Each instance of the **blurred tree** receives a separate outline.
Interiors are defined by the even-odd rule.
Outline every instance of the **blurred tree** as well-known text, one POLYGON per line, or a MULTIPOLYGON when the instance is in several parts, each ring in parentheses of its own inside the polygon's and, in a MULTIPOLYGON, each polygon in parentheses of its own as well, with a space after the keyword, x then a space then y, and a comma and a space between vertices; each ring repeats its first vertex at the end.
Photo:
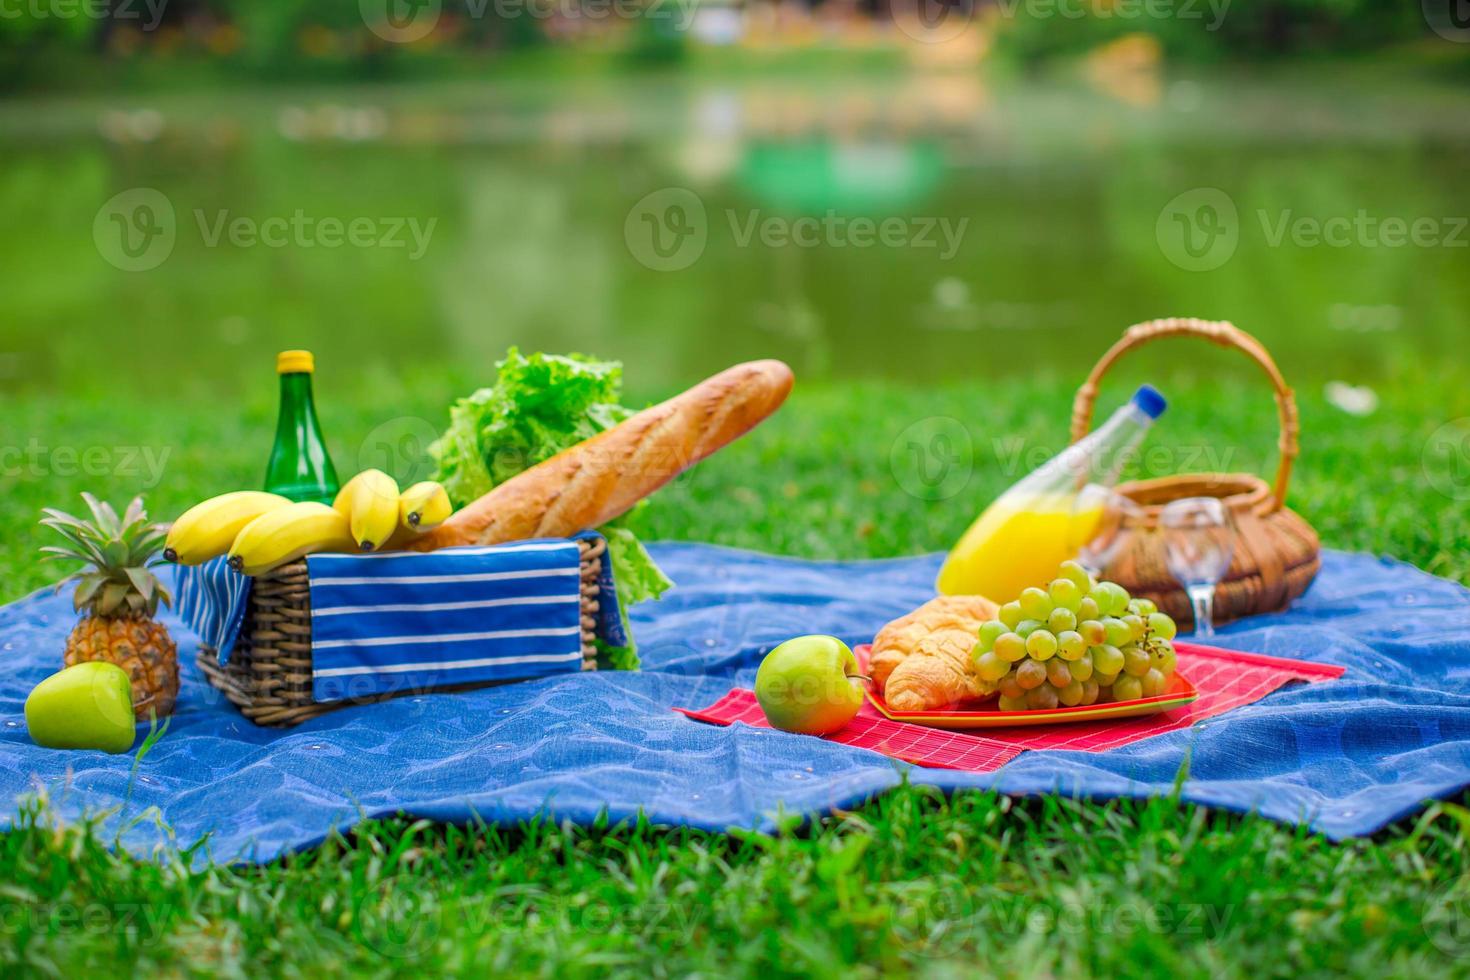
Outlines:
POLYGON ((273 78, 321 74, 369 78, 382 76, 413 63, 442 64, 444 55, 456 52, 530 47, 545 42, 544 21, 533 12, 546 7, 519 0, 444 0, 437 9, 431 7, 432 29, 410 43, 395 43, 374 30, 365 18, 375 5, 350 2, 323 3, 318 0, 23 0, 14 0, 0 11, 0 90, 68 77, 68 68, 79 60, 93 60, 100 64, 156 54, 164 49, 220 65, 226 72, 238 70, 273 78))
MULTIPOLYGON (((579 0, 441 0, 428 35, 407 44, 386 40, 366 22, 363 11, 374 5, 346 0, 11 0, 0 11, 0 90, 45 82, 94 83, 101 72, 76 71, 77 66, 106 69, 116 62, 168 53, 272 78, 314 75, 372 78, 408 70, 435 71, 463 53, 522 48, 547 43, 552 21, 543 11, 579 0)), ((867 4, 890 10, 919 3, 926 10, 963 10, 968 18, 972 1, 997 35, 996 51, 1026 64, 1085 51, 1128 34, 1143 33, 1157 38, 1166 56, 1182 60, 1238 60, 1370 49, 1430 34, 1419 3, 1408 0, 865 0, 856 8, 877 15, 867 4)), ((645 12, 631 23, 627 57, 637 65, 659 65, 680 62, 688 48, 686 17, 694 0, 664 3, 645 0, 645 12)))
POLYGON ((1418 4, 1392 0, 1118 0, 988 0, 996 28, 998 51, 1028 64, 1077 53, 1135 32, 1156 36, 1168 56, 1186 60, 1230 60, 1341 52, 1377 47, 1423 36, 1428 30, 1418 4))
POLYGON ((641 15, 635 18, 632 29, 632 40, 627 53, 630 60, 636 64, 655 66, 673 65, 683 60, 687 52, 687 25, 678 19, 688 15, 692 8, 688 3, 668 3, 650 2, 642 6, 641 15))
POLYGON ((82 51, 96 44, 101 35, 102 21, 82 16, 62 17, 22 4, 6 10, 0 18, 0 91, 25 86, 44 75, 49 53, 60 50, 82 51))

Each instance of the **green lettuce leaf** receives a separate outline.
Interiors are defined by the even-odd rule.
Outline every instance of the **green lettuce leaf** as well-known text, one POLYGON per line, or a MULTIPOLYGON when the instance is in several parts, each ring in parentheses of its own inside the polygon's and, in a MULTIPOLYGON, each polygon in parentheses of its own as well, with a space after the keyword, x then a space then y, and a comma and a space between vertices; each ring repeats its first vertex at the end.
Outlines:
POLYGON ((598 639, 598 648, 601 655, 615 670, 637 670, 640 663, 627 616, 627 608, 640 602, 658 598, 674 584, 655 563, 641 542, 631 530, 618 526, 615 521, 599 529, 606 539, 619 603, 618 611, 624 634, 629 640, 627 647, 613 647, 598 639))
MULTIPOLYGON (((615 425, 634 413, 620 403, 622 368, 620 362, 596 360, 582 355, 521 354, 514 346, 497 365, 497 383, 458 400, 450 409, 450 426, 429 449, 436 466, 436 479, 444 485, 456 509, 465 506, 495 486, 567 448, 615 425)), ((607 539, 625 628, 627 606, 658 597, 672 585, 630 530, 612 524, 599 529, 607 539)), ((621 669, 637 669, 638 657, 631 641, 627 648, 601 648, 611 666, 621 669)))
POLYGON ((479 425, 484 406, 493 390, 487 388, 457 402, 450 408, 450 427, 428 449, 436 464, 436 479, 443 484, 456 509, 476 499, 493 488, 494 483, 479 451, 479 425))
POLYGON ((619 598, 629 605, 658 598, 674 584, 655 563, 641 542, 631 530, 611 522, 599 530, 606 538, 619 598))

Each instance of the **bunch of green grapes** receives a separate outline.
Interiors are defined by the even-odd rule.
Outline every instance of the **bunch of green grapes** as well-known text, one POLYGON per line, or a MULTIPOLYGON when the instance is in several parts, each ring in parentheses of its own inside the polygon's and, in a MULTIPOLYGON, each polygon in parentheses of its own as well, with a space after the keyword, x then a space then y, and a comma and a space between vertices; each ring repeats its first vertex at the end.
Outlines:
POLYGON ((1162 694, 1175 668, 1176 655, 1172 641, 1177 634, 1177 624, 1147 599, 1135 599, 1116 583, 1098 582, 1079 564, 1071 561, 1062 564, 1059 576, 1046 588, 1029 588, 999 610, 999 619, 982 625, 972 657, 979 677, 999 689, 1001 710, 1014 711, 1132 700, 1162 694))

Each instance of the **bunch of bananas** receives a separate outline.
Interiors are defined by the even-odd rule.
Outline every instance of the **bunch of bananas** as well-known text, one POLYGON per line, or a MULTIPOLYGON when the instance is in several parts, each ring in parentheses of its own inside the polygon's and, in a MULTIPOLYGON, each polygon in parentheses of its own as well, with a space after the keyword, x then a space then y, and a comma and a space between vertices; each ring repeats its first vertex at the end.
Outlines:
POLYGON ((180 564, 195 565, 227 553, 232 567, 247 575, 258 576, 305 555, 318 552, 379 551, 398 549, 417 535, 437 527, 452 514, 452 505, 443 486, 427 480, 400 491, 393 478, 378 470, 366 470, 342 487, 332 506, 313 502, 294 502, 275 494, 253 491, 230 492, 207 500, 186 511, 169 529, 163 557, 180 564))

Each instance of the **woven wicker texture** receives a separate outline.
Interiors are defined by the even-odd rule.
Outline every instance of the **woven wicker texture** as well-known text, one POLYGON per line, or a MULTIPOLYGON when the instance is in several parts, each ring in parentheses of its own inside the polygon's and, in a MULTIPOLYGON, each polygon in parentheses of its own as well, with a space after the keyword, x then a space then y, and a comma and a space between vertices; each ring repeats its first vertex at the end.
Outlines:
POLYGON ((1274 387, 1280 424, 1280 463, 1273 487, 1253 474, 1190 474, 1124 484, 1118 490, 1141 505, 1141 513, 1125 523, 1130 531, 1118 555, 1103 574, 1138 596, 1150 598, 1182 624, 1194 619, 1188 596, 1169 571, 1159 517, 1164 505, 1178 499, 1203 496, 1219 498, 1228 506, 1235 523, 1234 558, 1216 593, 1215 618, 1218 623, 1284 608, 1308 588, 1320 568, 1320 540, 1309 524, 1285 506, 1293 466, 1299 454, 1299 419, 1295 397, 1273 360, 1258 340, 1228 322, 1172 317, 1131 326, 1099 362, 1077 394, 1073 409, 1072 436, 1074 443, 1089 432, 1100 382, 1115 362, 1127 352, 1154 340, 1176 337, 1197 338, 1244 352, 1264 371, 1274 387))

